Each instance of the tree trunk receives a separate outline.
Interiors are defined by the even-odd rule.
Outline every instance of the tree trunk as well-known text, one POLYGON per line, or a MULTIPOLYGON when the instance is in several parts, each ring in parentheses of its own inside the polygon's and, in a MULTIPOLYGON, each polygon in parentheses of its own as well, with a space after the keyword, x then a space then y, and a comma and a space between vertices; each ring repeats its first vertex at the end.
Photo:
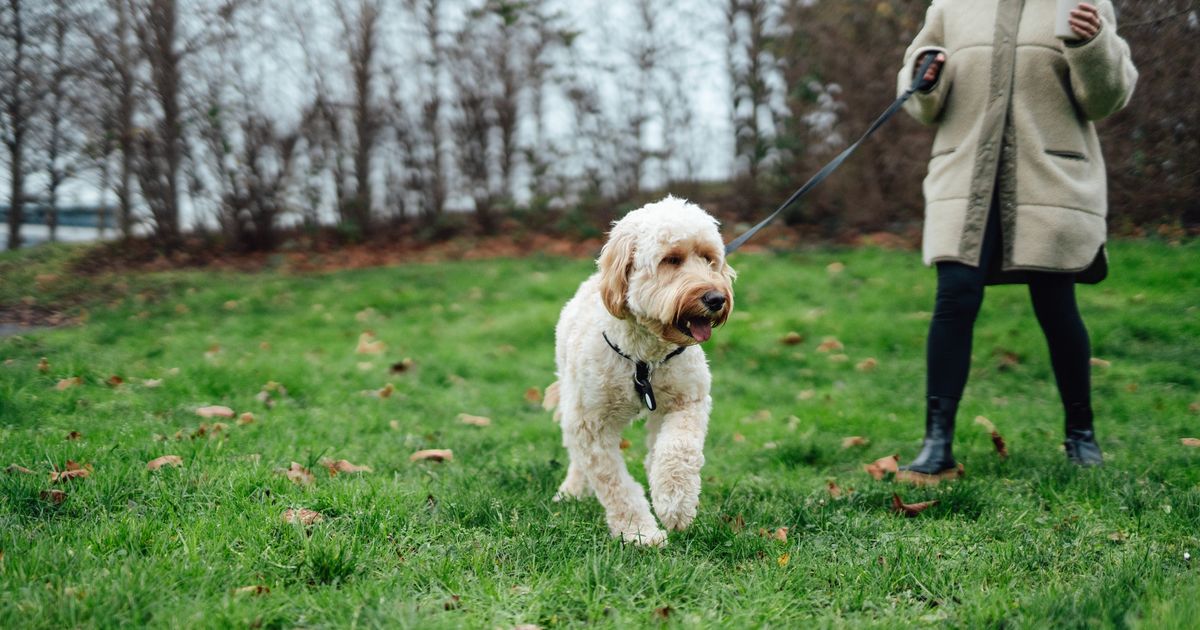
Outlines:
POLYGON ((16 133, 10 148, 10 198, 8 218, 9 231, 7 246, 10 250, 18 249, 22 244, 21 228, 23 223, 23 182, 24 178, 23 157, 23 134, 16 133))

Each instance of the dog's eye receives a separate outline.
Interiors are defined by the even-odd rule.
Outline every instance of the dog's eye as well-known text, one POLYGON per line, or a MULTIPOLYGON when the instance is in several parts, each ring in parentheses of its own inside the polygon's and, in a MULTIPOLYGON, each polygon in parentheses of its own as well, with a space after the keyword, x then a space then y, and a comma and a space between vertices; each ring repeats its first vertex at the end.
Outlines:
POLYGON ((665 264, 675 266, 682 264, 682 257, 675 255, 671 255, 666 257, 661 261, 665 264))

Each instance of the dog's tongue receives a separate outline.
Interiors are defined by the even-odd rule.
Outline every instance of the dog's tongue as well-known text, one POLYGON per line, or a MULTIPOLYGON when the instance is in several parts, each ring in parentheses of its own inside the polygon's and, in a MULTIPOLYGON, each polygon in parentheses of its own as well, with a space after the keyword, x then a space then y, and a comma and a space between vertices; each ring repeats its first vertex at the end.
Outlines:
POLYGON ((701 318, 697 318, 689 320, 688 325, 689 332, 693 338, 700 342, 705 342, 712 336, 712 326, 709 320, 701 318))

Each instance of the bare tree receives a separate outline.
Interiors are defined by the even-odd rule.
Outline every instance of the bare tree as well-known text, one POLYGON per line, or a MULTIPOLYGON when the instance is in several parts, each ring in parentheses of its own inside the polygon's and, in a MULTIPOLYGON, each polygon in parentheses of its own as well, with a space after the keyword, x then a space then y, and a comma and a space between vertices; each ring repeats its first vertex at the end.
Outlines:
POLYGON ((15 249, 22 245, 21 228, 24 221, 25 181, 29 168, 26 154, 30 137, 32 119, 43 89, 36 67, 36 52, 39 42, 42 15, 35 10, 41 3, 24 0, 5 0, 0 7, 0 85, 5 86, 0 92, 0 140, 8 152, 9 179, 8 248, 15 249))
POLYGON ((47 17, 48 29, 42 76, 45 86, 45 98, 40 110, 44 129, 39 148, 42 154, 45 179, 45 207, 50 241, 57 240, 59 190, 65 182, 76 175, 80 144, 78 134, 79 111, 78 94, 74 87, 79 77, 75 55, 77 50, 72 39, 79 17, 69 0, 54 0, 53 12, 47 17))
POLYGON ((444 44, 442 40, 445 35, 442 24, 443 0, 408 0, 410 8, 419 23, 425 42, 424 60, 425 72, 419 81, 420 106, 419 125, 412 127, 413 132, 420 132, 423 137, 413 139, 414 159, 420 179, 420 190, 424 191, 421 211, 427 220, 440 216, 444 210, 448 192, 448 176, 443 121, 444 44))
POLYGON ((378 0, 359 0, 352 14, 341 1, 334 2, 342 27, 343 49, 350 67, 352 98, 351 108, 354 132, 353 160, 355 179, 355 194, 344 207, 339 208, 343 223, 348 223, 364 233, 370 228, 372 217, 372 154, 379 140, 381 118, 376 105, 375 96, 379 74, 380 32, 383 7, 378 0))

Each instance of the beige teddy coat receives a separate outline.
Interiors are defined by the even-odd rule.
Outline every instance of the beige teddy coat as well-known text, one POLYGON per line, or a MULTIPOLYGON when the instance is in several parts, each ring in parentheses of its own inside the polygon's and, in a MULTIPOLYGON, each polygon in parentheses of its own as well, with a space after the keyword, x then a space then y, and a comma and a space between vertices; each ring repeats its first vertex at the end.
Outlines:
POLYGON ((1081 282, 1106 272, 1104 251, 1107 208, 1106 171, 1094 123, 1124 108, 1131 96, 1138 76, 1125 41, 1118 34, 1113 6, 1109 0, 1092 0, 1102 15, 1103 27, 1091 41, 1065 43, 1054 36, 1056 0, 934 0, 927 13, 925 24, 908 49, 897 81, 901 92, 911 85, 916 62, 927 51, 944 52, 948 58, 935 86, 917 94, 904 107, 917 121, 938 127, 924 184, 926 202, 923 247, 925 264, 951 260, 978 267, 987 214, 994 198, 1002 215, 1002 269, 991 269, 988 282, 1020 281, 1024 271, 1078 272, 1081 282))

